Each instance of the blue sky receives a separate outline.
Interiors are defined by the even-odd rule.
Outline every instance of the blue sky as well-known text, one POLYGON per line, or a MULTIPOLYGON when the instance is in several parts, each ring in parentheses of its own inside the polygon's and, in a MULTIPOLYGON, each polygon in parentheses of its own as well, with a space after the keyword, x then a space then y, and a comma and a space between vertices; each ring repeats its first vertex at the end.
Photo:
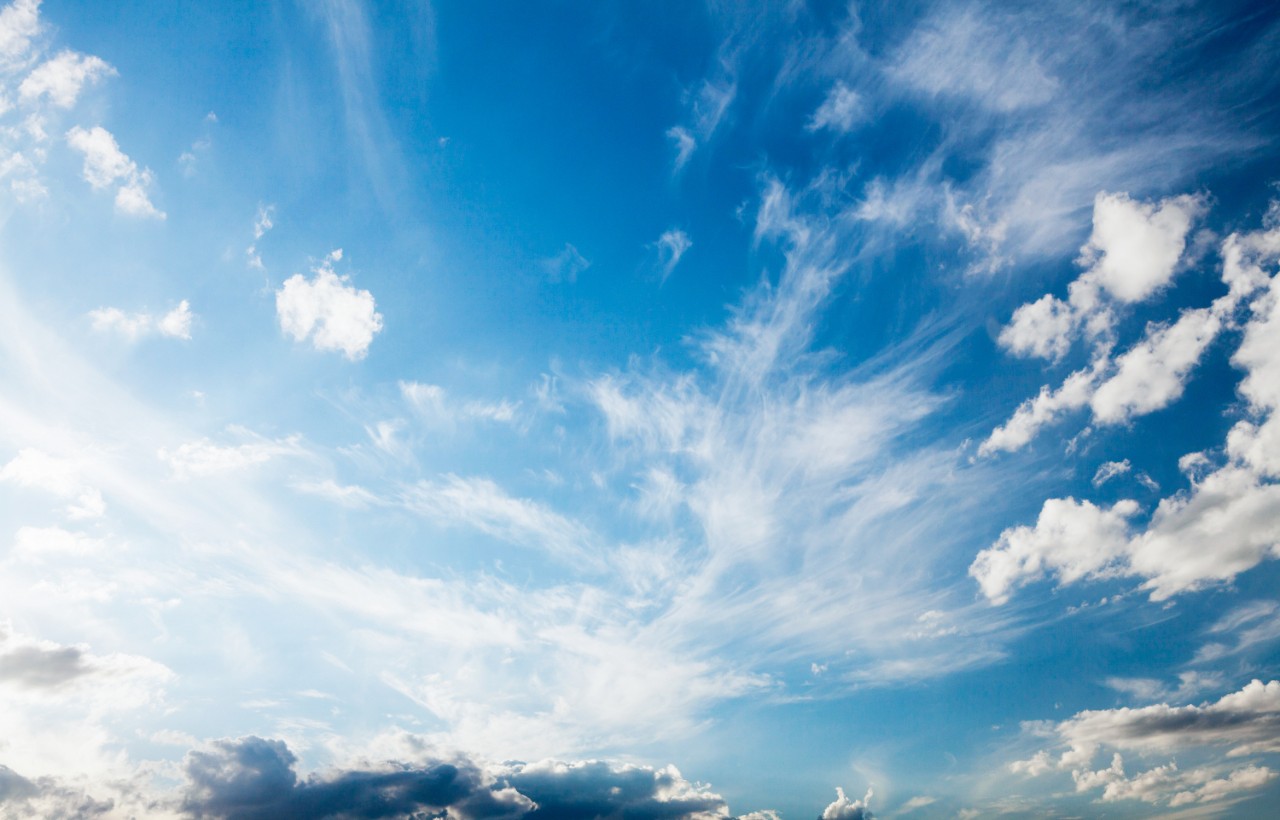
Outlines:
POLYGON ((0 11, 0 689, 0 816, 589 818, 809 818, 1041 816, 1267 817, 1280 798, 1280 126, 1279 15, 1264 3, 476 4, 343 0, 226 4, 14 1, 0 11))

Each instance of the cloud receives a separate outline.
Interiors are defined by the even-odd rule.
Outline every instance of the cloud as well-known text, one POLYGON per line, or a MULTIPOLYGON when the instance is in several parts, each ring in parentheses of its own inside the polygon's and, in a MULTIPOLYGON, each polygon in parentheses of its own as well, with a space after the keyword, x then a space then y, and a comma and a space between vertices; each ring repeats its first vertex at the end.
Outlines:
POLYGON ((1258 789, 1276 777, 1274 771, 1253 764, 1227 770, 1226 760, 1280 751, 1280 681, 1265 683, 1255 679, 1238 691, 1201 705, 1171 706, 1165 703, 1143 707, 1084 711, 1045 729, 1063 751, 1055 758, 1049 749, 1039 752, 1031 759, 1011 764, 1012 771, 1036 777, 1055 770, 1070 769, 1078 791, 1102 790, 1101 800, 1136 799, 1173 806, 1219 800, 1238 792, 1258 789), (1104 749, 1136 752, 1144 756, 1196 751, 1219 754, 1218 761, 1189 772, 1180 772, 1175 762, 1156 767, 1129 778, 1119 751, 1114 754, 1109 768, 1091 771, 1088 764, 1104 749))
POLYGON ((427 755, 412 762, 391 761, 341 769, 300 779, 294 769, 297 759, 284 742, 251 736, 233 740, 218 740, 188 755, 184 767, 188 782, 181 809, 192 817, 251 819, 273 817, 318 818, 339 815, 352 819, 429 814, 471 820, 587 820, 600 817, 631 817, 649 820, 710 820, 729 817, 724 800, 708 789, 686 781, 673 766, 659 769, 598 761, 482 764, 459 755, 444 758, 427 755))
POLYGON ((496 401, 472 400, 456 400, 449 396, 442 386, 410 381, 400 381, 399 388, 403 397, 424 420, 440 423, 450 423, 458 421, 482 421, 502 423, 516 422, 521 403, 504 399, 496 401))
POLYGON ((301 437, 296 435, 278 439, 266 439, 242 428, 232 427, 230 431, 249 440, 241 445, 220 445, 206 439, 185 442, 172 449, 162 448, 157 453, 158 458, 170 466, 175 477, 181 480, 238 471, 283 456, 299 456, 308 454, 301 442, 301 437))
POLYGON ((1084 578, 1112 577, 1123 573, 1122 561, 1128 542, 1128 521, 1139 509, 1135 502, 1126 500, 1118 502, 1110 508, 1100 508, 1089 502, 1067 498, 1046 500, 1034 527, 1020 526, 1005 530, 995 544, 979 553, 970 568, 970 575, 977 580, 984 595, 994 604, 1006 603, 1013 587, 1038 579, 1050 571, 1064 584, 1084 578))
POLYGON ((83 86, 105 76, 115 76, 115 69, 100 58, 65 50, 38 66, 21 83, 18 90, 23 102, 32 103, 45 96, 55 105, 65 109, 73 106, 83 86))
POLYGON ((889 69, 889 76, 918 91, 941 98, 964 98, 1002 112, 1041 105, 1052 99, 1059 89, 1059 83, 1046 73, 1041 57, 1013 29, 1003 29, 968 12, 958 12, 944 15, 918 28, 902 47, 889 69))
POLYGON ((349 278, 334 273, 333 264, 342 258, 342 250, 335 250, 313 269, 314 277, 309 280, 300 274, 294 274, 276 293, 276 308, 281 330, 298 342, 309 339, 316 350, 342 352, 348 360, 355 361, 364 358, 374 337, 383 327, 382 315, 376 312, 374 296, 368 290, 360 290, 348 284, 349 278))
POLYGON ((1067 303, 1048 294, 1015 310, 1010 324, 1000 333, 1000 344, 1016 355, 1058 359, 1068 351, 1076 331, 1081 330, 1096 340, 1108 332, 1112 321, 1105 296, 1123 305, 1144 301, 1168 285, 1186 246, 1186 238, 1195 219, 1206 209, 1203 198, 1184 194, 1155 203, 1135 202, 1124 194, 1100 193, 1094 201, 1093 231, 1078 260, 1087 270, 1069 286, 1067 303))
POLYGON ((591 263, 571 244, 566 243, 563 249, 556 256, 541 260, 540 264, 550 282, 575 282, 578 276, 589 268, 591 263))
POLYGON ((30 49, 32 38, 40 31, 39 12, 40 0, 16 0, 0 10, 0 65, 7 69, 11 69, 22 62, 27 56, 30 49))
POLYGON ((117 333, 132 341, 154 334, 171 338, 189 340, 193 317, 188 300, 182 300, 177 307, 160 316, 144 312, 128 314, 115 307, 99 308, 88 313, 95 331, 117 333))
POLYGON ((678 229, 671 229, 663 233, 657 241, 656 246, 659 264, 662 271, 662 281, 666 280, 678 264, 686 251, 693 245, 685 231, 678 229))
POLYGON ((1120 461, 1111 461, 1105 462, 1099 466, 1091 483, 1096 487, 1100 487, 1112 479, 1130 472, 1132 467, 1128 459, 1120 461))
POLYGON ((53 456, 34 448, 24 448, 0 469, 0 481, 11 482, 20 486, 39 489, 69 501, 66 511, 68 517, 75 519, 98 518, 106 512, 106 506, 100 491, 83 480, 81 465, 74 461, 53 456))
POLYGON ((84 155, 83 178, 95 189, 106 189, 118 183, 115 199, 115 207, 118 212, 131 216, 164 219, 166 215, 154 207, 147 193, 152 181, 151 171, 144 169, 139 169, 135 162, 121 151, 113 135, 99 125, 88 130, 76 125, 66 133, 66 137, 69 145, 84 155))
POLYGON ((580 565, 592 563, 589 546, 594 539, 586 528, 531 500, 512 497, 491 480, 482 478, 464 478, 448 475, 438 482, 423 481, 414 486, 404 499, 405 506, 419 514, 443 524, 468 526, 511 544, 545 551, 555 557, 580 565))
POLYGON ((847 797, 842 788, 836 787, 837 799, 827 806, 821 815, 820 820, 870 820, 873 816, 869 809, 869 805, 873 792, 869 789, 862 800, 854 800, 847 797))
POLYGON ((676 172, 680 171, 687 163, 697 147, 697 142, 690 132, 682 126, 674 126, 667 130, 666 135, 673 143, 676 151, 676 156, 674 160, 674 168, 676 172))
POLYGON ((263 270, 264 266, 257 247, 259 242, 274 226, 275 205, 261 205, 260 203, 253 225, 253 241, 245 250, 248 265, 253 268, 263 270))
POLYGON ((863 103, 860 95, 842 82, 838 82, 833 85, 824 101, 814 113, 806 127, 809 131, 828 129, 841 133, 850 132, 863 115, 863 103))

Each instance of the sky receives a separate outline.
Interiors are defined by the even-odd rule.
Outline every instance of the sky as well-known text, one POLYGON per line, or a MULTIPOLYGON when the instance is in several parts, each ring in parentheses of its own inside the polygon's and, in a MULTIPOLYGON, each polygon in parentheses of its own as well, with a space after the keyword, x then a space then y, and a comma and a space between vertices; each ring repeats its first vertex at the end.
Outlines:
POLYGON ((10 1, 0 22, 0 818, 674 818, 1273 817, 1280 788, 1280 8, 1240 2, 427 2, 423 0, 276 0, 258 3, 10 1))

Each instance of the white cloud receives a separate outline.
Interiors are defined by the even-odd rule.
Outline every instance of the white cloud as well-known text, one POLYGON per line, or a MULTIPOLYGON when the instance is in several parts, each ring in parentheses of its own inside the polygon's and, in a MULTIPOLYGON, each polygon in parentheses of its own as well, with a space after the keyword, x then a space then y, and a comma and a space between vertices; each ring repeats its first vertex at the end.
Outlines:
POLYGON ((860 95, 842 82, 837 82, 830 90, 824 101, 815 112, 806 127, 812 132, 826 128, 842 133, 850 131, 863 115, 863 105, 860 95))
POLYGON ((1189 373, 1222 327, 1221 317, 1211 308, 1184 311, 1176 323, 1167 327, 1149 327, 1145 338, 1115 360, 1115 373, 1097 387, 1090 402, 1094 420, 1101 424, 1117 424, 1167 406, 1181 396, 1189 373))
POLYGON ((30 49, 32 38, 40 31, 39 12, 40 0, 16 0, 0 10, 0 64, 7 69, 21 63, 30 49))
POLYGON ((84 154, 83 178, 95 189, 105 189, 119 182, 115 198, 116 209, 125 215, 165 219, 165 214, 155 208, 146 191, 151 183, 151 173, 145 169, 139 170, 137 164, 121 151, 113 135, 99 125, 88 130, 76 125, 66 133, 69 146, 84 154))
POLYGON ((589 554, 593 537, 587 528, 532 500, 513 497, 492 481, 484 478, 463 478, 448 474, 439 482, 419 482, 404 498, 405 505, 415 512, 443 524, 467 526, 511 544, 545 551, 553 556, 585 567, 595 561, 589 554))
POLYGON ((1013 588, 1052 572, 1065 584, 1085 577, 1104 577, 1118 574, 1127 543, 1127 521, 1139 510, 1135 502, 1124 500, 1108 508, 1100 508, 1089 502, 1068 498, 1046 500, 1034 527, 1021 526, 1005 530, 995 544, 979 553, 969 570, 988 599, 997 604, 1006 602, 1013 588))
POLYGON ((674 169, 678 172, 686 165, 697 147, 697 143, 692 134, 685 128, 681 126, 673 126, 666 132, 666 136, 672 141, 676 151, 676 156, 674 162, 674 169))
POLYGON ((260 203, 253 225, 253 241, 246 249, 247 264, 252 267, 263 271, 264 266, 257 247, 258 243, 274 226, 275 205, 261 205, 260 203))
POLYGON ((941 18, 916 30, 901 49, 890 69, 890 76, 919 91, 938 96, 970 99, 995 110, 1007 112, 1048 102, 1058 90, 1058 83, 1046 73, 1041 59, 1023 39, 975 17, 972 13, 956 13, 941 18))
POLYGON ((662 272, 662 280, 668 278, 686 251, 693 245, 685 231, 678 229, 671 229, 663 233, 659 238, 656 245, 662 272))
POLYGON ((154 334, 172 338, 189 340, 193 318, 188 301, 183 299, 175 308, 160 316, 144 312, 128 314, 117 308, 112 307, 95 309, 88 314, 94 329, 101 332, 117 333, 132 341, 154 334))
POLYGON ((1056 391, 1051 391, 1047 385, 1042 387, 1038 396, 1024 401, 1006 423, 994 429, 979 447, 978 456, 985 456, 1002 451, 1016 451, 1031 441, 1042 427, 1053 423, 1070 411, 1080 409, 1088 404, 1092 392, 1095 375, 1093 370, 1081 370, 1071 374, 1056 391))
POLYGON ((11 482, 18 485, 42 490, 69 501, 66 511, 71 519, 99 518, 106 512, 106 506, 100 491, 84 482, 82 466, 73 461, 53 456, 35 448, 24 448, 0 470, 0 481, 11 482))
POLYGON ((67 50, 60 53, 35 68, 21 83, 18 90, 23 102, 31 103, 45 95, 56 107, 67 108, 73 106, 83 86, 105 76, 113 76, 116 70, 99 57, 81 54, 67 50))
POLYGON ((1252 681, 1240 690, 1203 705, 1169 706, 1166 702, 1143 707, 1083 711, 1064 721, 1035 731, 1056 738, 1059 756, 1043 749, 1030 759, 1010 764, 1011 771, 1037 777, 1055 770, 1071 769, 1077 792, 1102 789, 1101 801, 1136 799, 1173 806, 1219 800, 1239 792, 1254 790, 1275 779, 1276 772, 1251 764, 1227 770, 1225 760, 1280 751, 1280 682, 1252 681), (1145 756, 1193 751, 1219 755, 1217 762, 1183 773, 1173 761, 1128 778, 1119 750, 1114 753, 1109 768, 1093 771, 1089 765, 1098 752, 1106 749, 1133 751, 1145 756))
POLYGON ((335 274, 332 264, 342 258, 342 250, 335 250, 313 269, 315 275, 310 281, 300 274, 292 275, 276 293, 276 307, 281 330, 297 341, 310 340, 315 349, 323 351, 341 351, 348 360, 356 361, 365 356, 375 334, 382 330, 382 316, 377 312, 373 295, 368 290, 359 290, 348 283, 348 277, 335 274))
POLYGON ((515 423, 521 403, 503 399, 495 401, 473 400, 456 400, 449 396, 443 387, 425 383, 400 381, 399 386, 402 396, 424 420, 446 424, 459 421, 474 420, 507 423, 515 423))
POLYGON ((557 255, 541 260, 541 266, 550 282, 574 282, 580 274, 586 271, 590 266, 590 262, 571 244, 566 243, 563 249, 557 255))
POLYGON ((1016 355, 1059 360, 1069 349, 1078 330, 1095 339, 1104 338, 1113 321, 1104 294, 1122 304, 1144 301, 1169 284, 1183 253, 1191 226, 1207 207, 1202 197, 1187 195, 1168 198, 1156 204, 1132 201, 1128 195, 1102 192, 1094 199, 1093 232, 1081 251, 1079 262, 1087 270, 1069 286, 1067 302, 1048 294, 1019 307, 999 337, 1000 344, 1016 355))
POLYGON ((172 449, 162 448, 157 453, 158 458, 170 466, 175 477, 182 480, 242 470, 284 456, 300 456, 308 454, 299 437, 295 435, 280 439, 265 439, 241 428, 231 428, 231 432, 251 440, 239 445, 219 445, 207 439, 185 442, 172 449))
POLYGON ((1092 480, 1093 486, 1099 487, 1114 478, 1125 474, 1131 471, 1131 465, 1128 459, 1120 461, 1108 461, 1100 465, 1092 480))
POLYGON ((847 796, 841 787, 836 787, 837 798, 825 808, 819 820, 870 820, 869 804, 874 792, 869 788, 863 800, 852 799, 847 796))
POLYGON ((1136 202, 1124 194, 1100 193, 1094 202, 1093 233, 1081 252, 1081 262, 1088 267, 1083 278, 1094 282, 1123 304, 1143 301, 1168 285, 1185 248, 1187 236, 1193 223, 1207 209, 1203 197, 1183 195, 1166 199, 1157 204, 1136 202))

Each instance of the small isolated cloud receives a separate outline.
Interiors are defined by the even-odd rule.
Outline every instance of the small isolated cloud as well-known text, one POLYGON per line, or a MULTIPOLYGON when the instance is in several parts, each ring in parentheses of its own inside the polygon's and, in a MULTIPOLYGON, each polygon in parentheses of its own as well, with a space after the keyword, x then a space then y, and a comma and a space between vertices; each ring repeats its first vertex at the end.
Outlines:
POLYGON ((863 103, 859 94, 846 86, 843 82, 837 82, 831 89, 823 103, 815 112, 806 127, 810 131, 828 129, 842 133, 850 131, 863 115, 863 103))
POLYGON ((692 134, 682 126, 673 126, 666 132, 666 136, 671 140, 676 151, 676 156, 674 162, 674 170, 678 172, 686 165, 697 147, 697 143, 692 134))
POLYGON ((400 381, 399 386, 403 398, 423 420, 438 424, 449 424, 462 421, 476 421, 506 423, 514 423, 521 403, 503 399, 495 401, 473 400, 459 400, 452 398, 442 386, 432 384, 408 381, 400 381))
POLYGON ((258 243, 274 226, 275 206, 259 204, 253 226, 253 241, 246 249, 247 264, 251 267, 263 271, 264 266, 257 247, 258 243))
POLYGON ((541 260, 541 266, 550 282, 575 282, 579 274, 586 271, 590 266, 590 262, 571 244, 566 243, 563 249, 555 256, 541 260))
POLYGON ((151 172, 147 169, 139 169, 135 162, 122 152, 113 135, 99 125, 87 130, 78 125, 67 131, 66 137, 70 146, 84 155, 83 178, 95 189, 101 190, 116 185, 115 207, 118 212, 130 216, 164 219, 165 214, 155 208, 147 193, 152 181, 151 172))
POLYGON ((690 238, 682 229, 671 229, 663 233, 659 238, 655 246, 658 254, 658 259, 662 272, 662 281, 666 280, 678 264, 683 255, 692 245, 690 238))
POLYGON ((383 327, 383 317, 377 312, 373 295, 368 290, 360 290, 349 284, 349 277, 336 274, 332 266, 343 257, 339 248, 330 254, 313 271, 314 277, 309 280, 301 274, 295 274, 276 292, 276 308, 281 330, 298 342, 309 339, 315 349, 323 351, 340 351, 348 360, 355 361, 364 358, 374 337, 383 327))
POLYGON ((32 103, 44 97, 56 106, 62 108, 70 108, 75 102, 83 86, 105 76, 111 76, 116 73, 114 68, 98 57, 65 50, 38 66, 23 80, 18 89, 20 98, 26 103, 32 103))
POLYGON ((820 820, 870 820, 873 816, 869 808, 869 804, 874 792, 870 788, 862 800, 851 799, 846 795, 841 787, 836 787, 837 799, 827 806, 821 815, 820 820))
POLYGON ((191 338, 191 327, 194 316, 187 300, 182 300, 178 306, 162 315, 141 312, 129 314, 115 307, 99 308, 88 313, 95 331, 118 334, 131 341, 152 335, 188 340, 191 338))
POLYGON ((1099 466, 1092 481, 1093 486, 1099 487, 1112 479, 1130 472, 1131 465, 1128 459, 1120 461, 1108 461, 1099 466))

